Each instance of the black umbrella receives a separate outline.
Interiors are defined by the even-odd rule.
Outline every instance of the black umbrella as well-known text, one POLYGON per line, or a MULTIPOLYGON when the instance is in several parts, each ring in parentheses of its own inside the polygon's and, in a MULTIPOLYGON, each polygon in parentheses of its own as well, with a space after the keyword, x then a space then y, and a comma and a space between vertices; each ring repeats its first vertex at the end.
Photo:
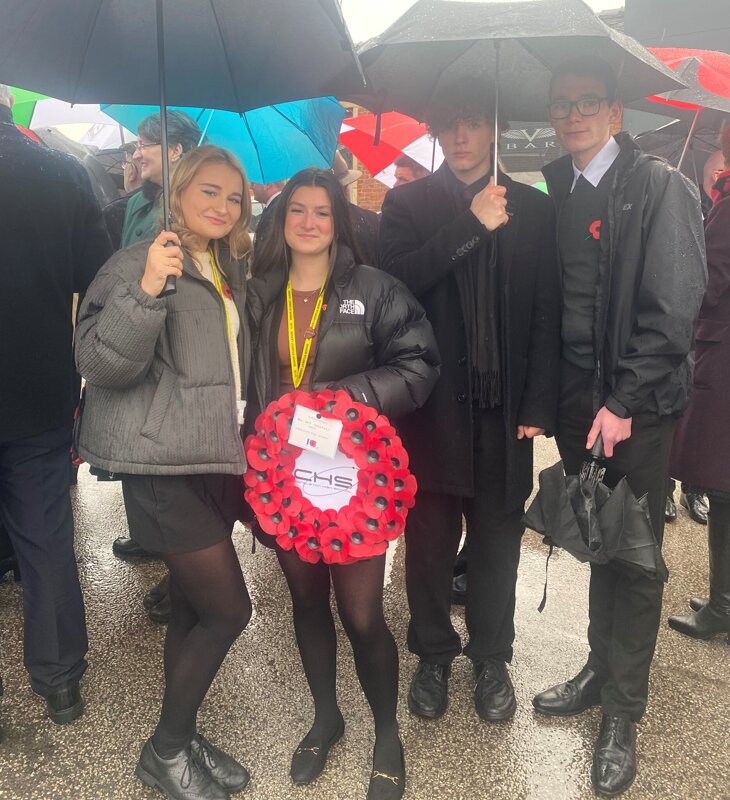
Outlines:
POLYGON ((524 2, 480 2, 456 0, 419 0, 381 35, 361 46, 359 53, 374 95, 364 101, 375 111, 396 110, 422 120, 432 97, 439 87, 465 76, 482 76, 496 85, 495 95, 504 118, 537 120, 546 119, 548 91, 551 69, 568 58, 586 55, 599 56, 613 67, 618 77, 620 98, 629 100, 682 87, 673 72, 633 39, 607 26, 580 0, 528 0, 524 2))
MULTIPOLYGON (((2 22, 0 26, 0 80, 74 103, 108 103, 205 107, 242 112, 266 105, 333 94, 343 96, 363 88, 362 74, 337 0, 111 0, 2 0, 2 22)), ((161 112, 161 143, 163 155, 163 196, 165 228, 169 226, 169 180, 166 115, 161 112)))
POLYGON ((584 462, 578 475, 566 476, 561 460, 539 474, 539 491, 522 520, 525 526, 543 535, 547 544, 563 548, 580 561, 601 564, 615 562, 636 569, 653 578, 667 582, 668 572, 653 531, 645 496, 637 500, 624 476, 612 491, 603 482, 605 471, 602 441, 600 435, 588 460, 584 462))

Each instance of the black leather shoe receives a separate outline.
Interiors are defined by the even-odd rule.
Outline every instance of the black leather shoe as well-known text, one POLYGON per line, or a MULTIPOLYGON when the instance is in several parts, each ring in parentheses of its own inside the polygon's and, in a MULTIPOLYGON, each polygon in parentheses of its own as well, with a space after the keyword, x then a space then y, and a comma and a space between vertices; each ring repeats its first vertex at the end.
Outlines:
POLYGON ((46 699, 48 714, 53 722, 60 725, 69 723, 80 717, 83 713, 84 707, 84 703, 80 693, 79 683, 75 683, 47 697, 46 699))
POLYGON ((154 556, 130 537, 119 537, 113 541, 112 549, 115 555, 120 558, 137 557, 146 557, 150 558, 154 556))
POLYGON ((665 509, 665 521, 669 523, 675 521, 677 517, 677 512, 676 505, 672 496, 667 496, 666 500, 665 509))
POLYGON ((344 733, 344 720, 341 719, 338 727, 330 738, 326 742, 308 735, 302 740, 292 757, 290 775, 293 782, 298 785, 306 785, 311 783, 321 774, 324 769, 330 749, 341 739, 344 733))
POLYGON ((532 702, 535 709, 541 713, 551 716, 570 716, 578 714, 601 703, 601 689, 606 681, 587 665, 573 678, 565 682, 552 687, 534 697, 532 702))
POLYGON ((730 615, 715 608, 712 603, 708 604, 696 612, 686 616, 669 616, 668 621, 669 627, 683 634, 696 639, 707 640, 724 633, 730 635, 730 615))
POLYGON ((151 621, 155 622, 157 624, 167 624, 169 621, 171 610, 171 602, 169 593, 167 593, 159 602, 148 611, 148 615, 151 621))
POLYGON ((516 708, 516 702, 513 685, 505 662, 500 659, 491 658, 486 660, 474 663, 475 686, 474 691, 474 702, 477 713, 482 720, 489 722, 507 720, 514 715, 516 708))
POLYGON ((707 606, 709 602, 709 598, 702 598, 694 597, 689 600, 689 606, 692 611, 698 611, 707 606))
POLYGON ((704 495, 695 493, 688 492, 685 496, 683 492, 680 496, 680 504, 687 509, 691 518, 696 522, 703 525, 707 525, 709 510, 705 500, 704 495))
POLYGON ((592 781, 595 790, 598 794, 611 797, 622 793, 633 783, 636 773, 636 724, 628 718, 603 714, 597 743, 593 758, 592 781))
POLYGON ((370 779, 366 800, 401 800, 405 791, 406 783, 405 762, 403 748, 401 743, 400 751, 401 755, 401 765, 399 770, 395 774, 385 773, 373 768, 370 779))
POLYGON ((429 719, 436 719, 442 717, 448 705, 448 683, 451 667, 445 664, 434 664, 421 660, 415 672, 411 682, 408 697, 408 706, 411 712, 419 716, 429 719))
POLYGON ((467 575, 464 573, 453 578, 452 583, 452 603, 455 605, 465 606, 466 602, 467 575))
POLYGON ((148 611, 160 602, 169 592, 169 584, 170 576, 168 572, 163 579, 145 594, 143 600, 143 607, 148 611))
POLYGON ((247 769, 226 753, 211 743, 200 734, 196 734, 191 742, 190 748, 199 765, 202 765, 215 782, 227 792, 233 794, 242 791, 250 781, 250 775, 247 769))
POLYGON ((228 800, 229 794, 214 781, 210 774, 199 764, 189 745, 170 759, 163 759, 155 752, 151 739, 144 744, 135 773, 145 785, 158 788, 169 798, 176 800, 228 800))

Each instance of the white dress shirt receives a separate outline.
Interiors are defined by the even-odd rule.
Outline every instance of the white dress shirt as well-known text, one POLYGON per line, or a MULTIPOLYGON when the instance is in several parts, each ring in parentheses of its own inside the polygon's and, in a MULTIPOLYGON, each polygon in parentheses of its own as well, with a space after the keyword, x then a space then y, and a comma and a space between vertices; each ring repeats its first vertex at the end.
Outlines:
POLYGON ((612 135, 604 146, 591 160, 584 170, 580 171, 573 161, 574 180, 571 189, 572 193, 578 179, 582 175, 592 186, 597 187, 603 177, 612 165, 620 153, 620 147, 612 135))

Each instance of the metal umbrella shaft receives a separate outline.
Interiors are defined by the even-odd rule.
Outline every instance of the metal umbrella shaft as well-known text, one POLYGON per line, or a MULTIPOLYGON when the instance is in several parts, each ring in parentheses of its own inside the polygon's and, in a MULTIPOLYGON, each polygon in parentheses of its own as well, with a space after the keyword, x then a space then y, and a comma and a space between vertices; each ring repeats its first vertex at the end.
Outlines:
POLYGON ((495 49, 495 90, 494 113, 493 159, 493 172, 494 186, 498 185, 498 157, 499 127, 499 108, 500 86, 500 42, 496 39, 494 43, 495 49))
POLYGON ((699 108, 695 114, 686 140, 676 169, 681 170, 686 156, 701 114, 703 109, 699 108))

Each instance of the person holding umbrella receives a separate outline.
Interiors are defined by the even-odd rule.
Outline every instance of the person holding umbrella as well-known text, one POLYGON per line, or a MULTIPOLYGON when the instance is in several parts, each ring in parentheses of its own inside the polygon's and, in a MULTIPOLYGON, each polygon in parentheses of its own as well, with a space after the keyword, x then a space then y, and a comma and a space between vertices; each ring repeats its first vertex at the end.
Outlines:
MULTIPOLYGON (((432 330, 420 305, 400 282, 359 261, 359 243, 353 231, 348 204, 337 177, 331 170, 309 169, 293 175, 280 195, 266 236, 255 251, 253 275, 249 288, 249 311, 256 334, 254 376, 260 408, 297 387, 305 391, 344 389, 357 401, 376 408, 395 422, 425 402, 438 378, 439 357, 432 330), (293 348, 303 348, 299 363, 293 348)), ((285 550, 277 544, 275 550, 291 592, 297 643, 315 707, 313 724, 292 757, 290 775, 297 785, 312 783, 324 769, 330 748, 342 737, 345 723, 336 696, 336 634, 330 607, 332 585, 341 619, 352 646, 357 673, 374 717, 376 739, 367 800, 398 800, 405 790, 405 764, 396 716, 398 689, 398 650, 383 614, 385 553, 348 564, 306 563, 295 550, 285 550)), ((272 537, 259 532, 257 538, 268 547, 272 537)))
POLYGON ((469 558, 465 617, 470 640, 463 653, 474 663, 474 705, 481 719, 490 722, 511 718, 517 706, 508 667, 513 654, 515 595, 525 502, 532 488, 532 438, 554 428, 558 388, 557 377, 560 337, 559 278, 554 251, 554 211, 547 196, 500 173, 496 185, 492 174, 494 101, 487 82, 468 77, 440 85, 426 111, 427 124, 444 151, 445 163, 432 175, 389 191, 384 201, 380 233, 380 267, 404 281, 424 307, 433 326, 442 357, 441 379, 424 407, 403 420, 401 433, 419 484, 419 501, 409 515, 406 532, 406 583, 411 616, 407 645, 420 659, 407 696, 411 712, 432 720, 446 712, 451 663, 463 650, 450 618, 453 567, 462 533, 462 514, 466 517, 469 558))
POLYGON ((144 549, 159 554, 170 571, 171 609, 164 654, 165 690, 158 726, 142 750, 136 774, 147 785, 159 787, 175 800, 222 800, 247 785, 248 771, 197 733, 196 714, 227 652, 250 618, 251 603, 231 539, 232 524, 244 515, 241 477, 246 467, 240 434, 250 362, 250 341, 244 313, 246 282, 243 260, 250 252, 250 197, 247 179, 239 162, 225 150, 210 146, 197 149, 179 162, 170 186, 173 229, 117 253, 106 263, 92 283, 80 308, 76 346, 77 367, 87 382, 86 402, 81 416, 78 451, 91 465, 121 474, 126 510, 144 549), (176 294, 159 297, 168 275, 178 277, 176 294))
POLYGON ((693 612, 688 616, 670 615, 668 623, 674 630, 697 639, 708 639, 720 633, 730 634, 730 472, 727 467, 726 454, 730 445, 730 428, 727 411, 728 381, 727 373, 730 321, 730 126, 720 136, 724 170, 719 169, 709 193, 714 202, 705 224, 709 281, 695 330, 696 348, 696 365, 692 398, 687 411, 679 423, 675 437, 671 458, 672 472, 682 479, 706 488, 709 504, 708 527, 710 589, 709 601, 696 599, 689 602, 693 612))
MULTIPOLYGON (((697 188, 662 159, 642 153, 627 134, 611 135, 622 119, 616 77, 608 63, 588 56, 565 62, 553 71, 548 108, 558 138, 568 154, 543 170, 558 211, 558 247, 563 278, 561 391, 556 437, 566 474, 576 474, 600 434, 608 462, 604 482, 613 488, 624 475, 636 498, 646 495, 654 537, 662 543, 669 457, 676 420, 687 404, 691 382, 693 329, 706 279, 701 209, 697 188)), ((663 582, 611 561, 591 566, 588 637, 590 648, 588 662, 576 677, 534 696, 533 705, 541 713, 566 717, 600 704, 603 714, 592 767, 593 788, 608 797, 626 790, 636 775, 636 724, 646 709, 649 672, 660 619, 663 582)))

